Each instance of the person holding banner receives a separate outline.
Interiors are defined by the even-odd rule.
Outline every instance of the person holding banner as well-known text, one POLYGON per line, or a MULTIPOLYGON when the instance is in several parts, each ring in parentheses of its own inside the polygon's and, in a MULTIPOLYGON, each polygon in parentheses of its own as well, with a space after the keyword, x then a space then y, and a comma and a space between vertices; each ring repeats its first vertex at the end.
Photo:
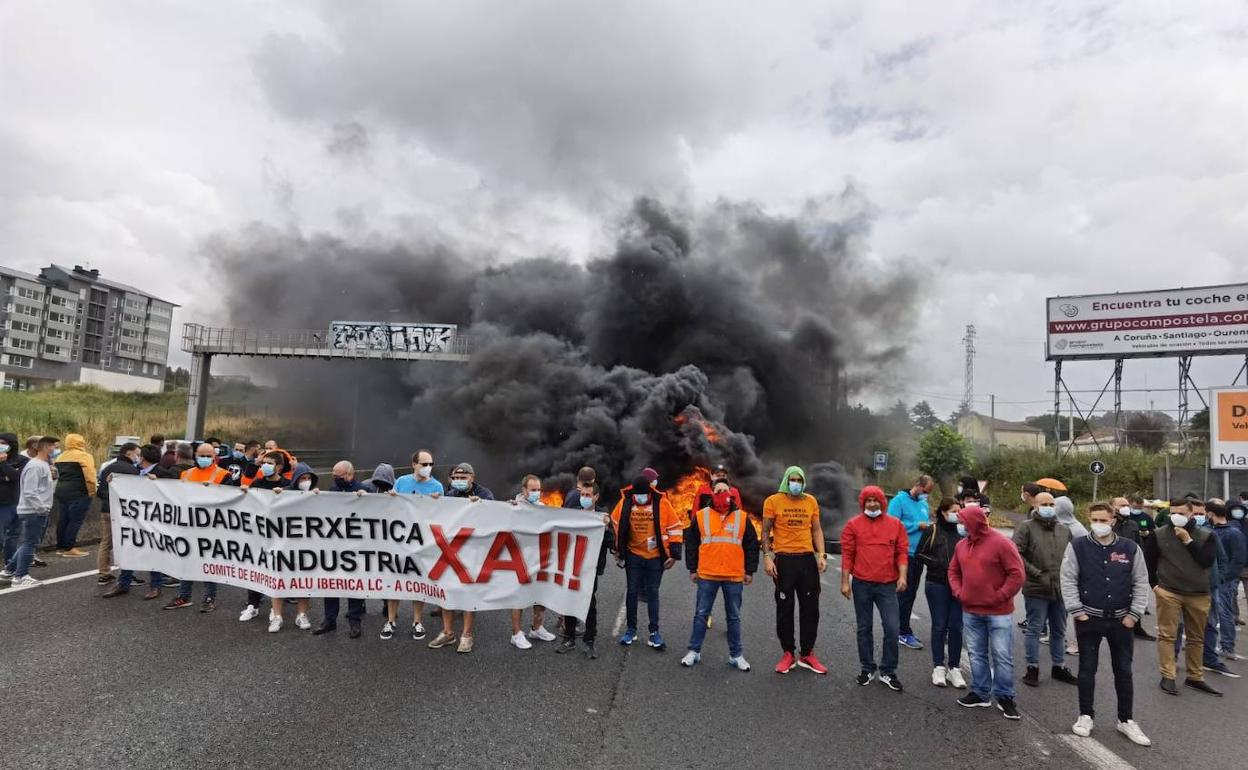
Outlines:
MULTIPOLYGON (((216 449, 209 442, 200 443, 195 451, 194 466, 180 473, 180 479, 185 482, 200 483, 207 485, 220 485, 229 482, 229 473, 217 465, 216 449)), ((192 606, 192 596, 194 581, 182 578, 177 596, 162 608, 168 610, 180 609, 192 606)), ((217 584, 205 581, 200 613, 210 613, 216 609, 217 584)))
MULTIPOLYGON (((355 469, 351 462, 343 460, 336 463, 332 468, 333 480, 333 491, 355 494, 361 496, 366 493, 362 484, 355 479, 355 469)), ((340 608, 341 601, 339 597, 325 597, 323 601, 323 621, 312 631, 312 635, 321 635, 336 630, 336 623, 340 608)), ((347 598, 347 616, 349 628, 349 637, 353 639, 361 636, 362 618, 365 613, 365 600, 360 598, 347 598)))
MULTIPOLYGON (((432 477, 434 458, 429 450, 421 449, 412 455, 411 461, 413 473, 397 477, 390 494, 410 494, 425 495, 435 498, 442 496, 445 490, 441 482, 432 477)), ((418 641, 426 639, 426 631, 423 625, 423 611, 426 603, 419 601, 412 601, 413 619, 411 630, 412 639, 418 641)), ((387 600, 385 605, 387 620, 379 637, 384 640, 391 639, 397 626, 397 615, 399 600, 387 600)))
MULTIPOLYGON (((103 481, 105 487, 110 486, 114 475, 135 475, 155 480, 154 471, 158 468, 161 458, 161 448, 157 445, 149 444, 139 448, 139 464, 137 468, 119 462, 109 466, 107 475, 103 481)), ((134 570, 124 569, 120 571, 116 584, 108 591, 102 594, 102 598, 114 598, 128 593, 131 585, 143 581, 135 577, 134 570)), ((146 602, 159 598, 163 577, 160 572, 152 571, 150 575, 150 586, 143 598, 146 602)), ((111 528, 111 520, 106 524, 111 528)))
MULTIPOLYGON (((524 650, 531 649, 532 645, 529 639, 537 639, 543 641, 553 641, 558 638, 543 626, 544 607, 535 604, 532 609, 532 625, 526 636, 521 624, 523 609, 511 609, 511 634, 510 643, 518 649, 524 650)), ((520 494, 512 500, 513 506, 525 505, 532 506, 541 506, 541 480, 537 475, 527 474, 522 481, 520 494)))
MULTIPOLYGON (((300 462, 295 466, 291 476, 292 488, 300 492, 319 493, 318 484, 318 477, 306 463, 300 462)), ((271 600, 268 633, 276 633, 281 630, 283 623, 282 611, 285 599, 273 597, 271 600)), ((310 599, 302 596, 296 602, 296 613, 295 624, 299 630, 311 630, 311 624, 308 614, 310 599)), ((274 493, 278 494, 283 491, 283 487, 274 487, 274 493)))
MULTIPOLYGON (((597 608, 596 595, 600 577, 604 574, 607 555, 614 547, 614 533, 611 527, 611 517, 603 512, 602 517, 605 530, 599 552, 590 604, 585 618, 582 640, 586 657, 592 660, 598 657, 595 644, 597 627, 597 608)), ((577 487, 574 493, 577 500, 577 507, 588 512, 598 512, 598 503, 600 490, 595 477, 588 477, 583 473, 578 475, 577 487)), ((566 653, 575 650, 577 618, 566 614, 563 619, 563 641, 556 649, 556 653, 566 653)))
MULTIPOLYGON (((279 451, 268 451, 260 458, 260 465, 255 476, 243 478, 243 488, 251 490, 279 490, 289 486, 286 476, 286 455, 279 451)), ((238 618, 239 622, 247 622, 254 619, 260 615, 260 606, 264 597, 262 593, 250 588, 247 592, 247 604, 238 618)))
POLYGON ((722 589, 726 614, 729 652, 728 664, 739 671, 747 672, 752 668, 742 654, 740 611, 744 586, 751 584, 759 559, 759 545, 756 533, 734 496, 732 489, 725 478, 714 482, 710 503, 695 512, 690 527, 686 530, 685 559, 692 581, 697 587, 696 609, 687 653, 681 660, 682 666, 691 667, 701 661, 701 650, 716 595, 722 589))
POLYGON ((664 570, 670 569, 681 555, 683 535, 678 516, 668 499, 653 488, 648 477, 644 475, 635 478, 627 494, 613 512, 613 522, 617 532, 617 565, 626 569, 627 580, 626 607, 627 629, 618 642, 627 647, 637 639, 637 608, 640 592, 646 592, 649 623, 647 644, 658 651, 664 650, 666 646, 659 629, 659 591, 664 570))
MULTIPOLYGON (((475 481, 475 471, 472 465, 466 462, 460 462, 452 471, 450 478, 450 489, 446 491, 446 497, 465 498, 472 502, 483 500, 494 500, 493 492, 475 481)), ((434 650, 448 646, 456 641, 456 635, 454 629, 454 611, 442 610, 443 630, 427 645, 434 650)), ((473 631, 475 618, 473 612, 463 610, 463 629, 456 652, 464 654, 471 653, 474 645, 473 631)))

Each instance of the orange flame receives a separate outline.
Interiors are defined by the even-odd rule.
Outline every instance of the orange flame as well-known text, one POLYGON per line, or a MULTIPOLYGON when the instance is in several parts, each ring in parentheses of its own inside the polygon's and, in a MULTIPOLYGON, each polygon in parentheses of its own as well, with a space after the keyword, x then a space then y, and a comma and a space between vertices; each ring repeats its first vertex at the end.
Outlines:
POLYGON ((691 516, 691 512, 696 502, 697 493, 702 486, 710 484, 710 471, 707 467, 697 466, 694 471, 682 477, 673 487, 665 492, 683 525, 687 526, 691 516))
POLYGON ((544 492, 540 496, 541 504, 550 507, 562 507, 565 499, 565 497, 562 491, 557 489, 544 492))
POLYGON ((688 414, 683 413, 675 416, 673 420, 676 425, 682 426, 688 423, 691 419, 700 429, 709 442, 713 443, 719 443, 721 439, 719 432, 714 426, 702 417, 700 411, 695 407, 689 407, 685 410, 688 414))

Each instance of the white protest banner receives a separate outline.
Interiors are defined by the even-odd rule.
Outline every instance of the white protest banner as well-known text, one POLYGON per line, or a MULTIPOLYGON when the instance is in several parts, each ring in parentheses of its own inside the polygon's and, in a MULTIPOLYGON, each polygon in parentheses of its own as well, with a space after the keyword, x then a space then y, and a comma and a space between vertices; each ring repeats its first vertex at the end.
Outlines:
POLYGON ((115 562, 124 569, 159 571, 182 579, 212 582, 257 590, 274 597, 347 597, 421 600, 453 610, 487 610, 521 608, 539 604, 565 615, 584 618, 592 595, 598 552, 605 529, 601 514, 562 508, 425 496, 258 490, 116 475, 110 487, 115 562))

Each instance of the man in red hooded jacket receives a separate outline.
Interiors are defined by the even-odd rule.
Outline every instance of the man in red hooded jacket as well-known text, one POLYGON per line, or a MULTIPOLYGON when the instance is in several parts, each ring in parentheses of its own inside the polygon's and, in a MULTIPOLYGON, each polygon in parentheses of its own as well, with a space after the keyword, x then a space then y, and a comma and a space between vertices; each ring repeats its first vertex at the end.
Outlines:
POLYGON ((964 707, 989 707, 994 695, 998 708, 1007 719, 1016 720, 1020 718, 1015 701, 1013 674, 1013 617, 1015 598, 1023 586, 1025 575, 1022 560, 1013 542, 989 526, 985 512, 975 504, 962 509, 958 530, 966 535, 957 545, 948 570, 948 581, 953 594, 963 604, 964 636, 971 664, 972 680, 970 692, 957 702, 964 707), (992 658, 991 666, 989 660, 990 645, 992 658))
POLYGON ((857 624, 857 639, 861 670, 856 680, 859 685, 867 686, 879 671, 879 680, 896 693, 903 690, 896 673, 898 659, 899 593, 906 591, 909 542, 905 526, 898 518, 883 515, 888 501, 882 489, 869 485, 861 490, 859 500, 861 513, 846 524, 841 535, 842 559, 841 593, 846 599, 853 599, 857 624), (883 649, 879 667, 875 663, 873 638, 873 607, 879 611, 883 632, 883 649))

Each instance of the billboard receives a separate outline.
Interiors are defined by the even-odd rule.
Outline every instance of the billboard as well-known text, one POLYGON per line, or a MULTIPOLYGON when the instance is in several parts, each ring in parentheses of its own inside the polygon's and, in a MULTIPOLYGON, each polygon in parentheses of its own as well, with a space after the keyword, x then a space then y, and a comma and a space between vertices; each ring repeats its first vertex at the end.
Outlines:
POLYGON ((334 321, 330 325, 330 347, 337 350, 358 350, 445 353, 451 351, 451 344, 457 332, 457 326, 452 324, 361 322, 334 321))
POLYGON ((1209 401, 1210 409, 1210 469, 1248 469, 1248 388, 1211 388, 1209 401))
POLYGON ((1248 353, 1248 283, 1206 287, 1048 298, 1047 303, 1046 360, 1141 358, 1248 353))

